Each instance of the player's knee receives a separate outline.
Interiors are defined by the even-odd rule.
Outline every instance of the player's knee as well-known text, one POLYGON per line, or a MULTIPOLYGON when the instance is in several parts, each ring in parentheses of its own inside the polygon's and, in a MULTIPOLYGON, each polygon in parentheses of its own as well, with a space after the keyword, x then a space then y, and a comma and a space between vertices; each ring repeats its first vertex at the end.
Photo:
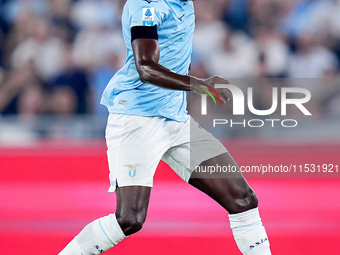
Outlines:
POLYGON ((128 215, 126 216, 122 215, 118 215, 117 218, 117 220, 122 230, 126 236, 128 236, 137 232, 142 229, 144 222, 144 217, 138 217, 138 215, 128 215))
POLYGON ((257 207, 258 205, 258 199, 254 191, 250 188, 248 188, 248 189, 242 192, 236 197, 234 199, 233 204, 230 209, 229 212, 230 213, 238 213, 246 211, 257 207))

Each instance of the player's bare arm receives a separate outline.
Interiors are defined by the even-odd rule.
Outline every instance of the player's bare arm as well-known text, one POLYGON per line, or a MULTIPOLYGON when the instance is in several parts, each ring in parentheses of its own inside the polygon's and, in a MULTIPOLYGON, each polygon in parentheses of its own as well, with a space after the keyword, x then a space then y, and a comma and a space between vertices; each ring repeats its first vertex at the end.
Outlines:
MULTIPOLYGON (((159 64, 160 51, 157 39, 139 38, 132 41, 132 46, 136 65, 141 81, 153 84, 163 88, 187 91, 194 91, 197 93, 205 93, 200 88, 212 87, 216 84, 229 84, 229 82, 221 77, 215 76, 205 79, 201 79, 191 76, 178 74, 170 70, 159 64)), ((228 98, 225 89, 215 89, 221 97, 223 103, 227 102, 228 98)))

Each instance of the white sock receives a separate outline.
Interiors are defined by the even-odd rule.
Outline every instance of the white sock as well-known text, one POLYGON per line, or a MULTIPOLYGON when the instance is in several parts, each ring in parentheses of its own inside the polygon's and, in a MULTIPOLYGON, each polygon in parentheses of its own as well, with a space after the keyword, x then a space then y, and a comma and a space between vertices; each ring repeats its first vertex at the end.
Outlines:
POLYGON ((261 220, 259 213, 258 208, 255 208, 241 213, 233 214, 229 214, 230 225, 237 245, 239 249, 243 255, 270 255, 271 253, 269 246, 269 241, 264 227, 261 220))
POLYGON ((100 218, 88 224, 58 255, 94 255, 103 253, 111 248, 126 237, 118 223, 115 214, 110 214, 110 215, 100 218))

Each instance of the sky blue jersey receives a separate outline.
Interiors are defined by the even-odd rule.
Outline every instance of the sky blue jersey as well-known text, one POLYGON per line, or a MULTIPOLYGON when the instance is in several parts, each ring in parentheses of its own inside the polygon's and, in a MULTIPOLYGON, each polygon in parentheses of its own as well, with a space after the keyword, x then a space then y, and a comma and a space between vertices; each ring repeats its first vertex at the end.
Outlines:
POLYGON ((130 115, 149 116, 161 116, 178 121, 186 121, 188 117, 187 112, 186 92, 162 88, 152 84, 142 82, 139 77, 135 64, 131 42, 131 28, 135 26, 157 26, 158 37, 158 41, 160 49, 160 55, 159 64, 177 73, 187 75, 191 60, 192 46, 192 38, 194 29, 195 17, 192 1, 174 0, 127 0, 122 15, 122 29, 127 51, 127 59, 124 65, 112 78, 109 82, 104 91, 100 102, 107 107, 110 113, 117 113, 130 115))

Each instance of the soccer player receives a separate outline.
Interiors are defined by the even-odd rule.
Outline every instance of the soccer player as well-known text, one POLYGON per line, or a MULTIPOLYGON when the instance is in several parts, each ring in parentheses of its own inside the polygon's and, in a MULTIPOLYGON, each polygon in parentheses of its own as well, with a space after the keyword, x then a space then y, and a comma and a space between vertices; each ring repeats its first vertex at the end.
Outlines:
MULTIPOLYGON (((116 191, 117 201, 116 212, 91 222, 61 251, 60 255, 76 255, 99 254, 111 248, 128 236, 133 234, 141 229, 145 221, 154 174, 159 161, 163 160, 184 180, 211 197, 229 212, 230 225, 237 245, 243 255, 266 255, 271 254, 267 235, 259 214, 257 197, 240 172, 231 174, 229 178, 208 178, 191 176, 197 166, 219 165, 224 166, 231 165, 237 167, 236 163, 221 143, 189 117, 186 110, 186 91, 202 92, 201 88, 211 89, 215 84, 228 83, 223 78, 215 77, 204 80, 188 76, 192 47, 191 43, 194 29, 194 10, 192 1, 178 0, 127 0, 122 15, 122 24, 123 34, 127 49, 127 59, 124 66, 112 78, 104 91, 101 102, 109 109, 109 115, 106 132, 107 151, 110 173, 110 192, 116 191)), ((223 90, 219 88, 218 93, 224 102, 228 99, 223 90)))

